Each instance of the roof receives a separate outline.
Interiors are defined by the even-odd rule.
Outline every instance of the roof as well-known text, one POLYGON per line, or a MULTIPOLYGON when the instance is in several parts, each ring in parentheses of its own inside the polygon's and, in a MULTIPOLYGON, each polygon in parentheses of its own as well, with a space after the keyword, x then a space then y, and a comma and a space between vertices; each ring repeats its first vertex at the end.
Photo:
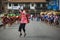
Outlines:
POLYGON ((46 2, 46 0, 8 0, 8 2, 46 2))

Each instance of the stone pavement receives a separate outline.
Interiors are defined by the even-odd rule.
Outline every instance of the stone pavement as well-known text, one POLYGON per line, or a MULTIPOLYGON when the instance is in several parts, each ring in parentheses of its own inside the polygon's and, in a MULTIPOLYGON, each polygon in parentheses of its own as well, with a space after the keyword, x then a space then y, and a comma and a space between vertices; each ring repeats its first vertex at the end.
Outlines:
POLYGON ((49 25, 39 21, 39 22, 34 21, 30 21, 30 23, 26 25, 26 33, 27 33, 26 37, 23 37, 23 34, 22 37, 19 37, 19 33, 18 30, 19 24, 13 24, 12 27, 8 27, 7 25, 6 29, 0 28, 0 40, 60 40, 60 28, 52 26, 49 26, 49 25))

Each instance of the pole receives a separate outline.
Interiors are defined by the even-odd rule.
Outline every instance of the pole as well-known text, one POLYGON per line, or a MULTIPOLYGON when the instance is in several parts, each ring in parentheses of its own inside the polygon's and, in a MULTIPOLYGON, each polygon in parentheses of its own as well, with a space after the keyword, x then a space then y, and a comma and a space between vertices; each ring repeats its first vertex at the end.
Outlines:
POLYGON ((59 0, 58 1, 58 11, 59 9, 59 0))

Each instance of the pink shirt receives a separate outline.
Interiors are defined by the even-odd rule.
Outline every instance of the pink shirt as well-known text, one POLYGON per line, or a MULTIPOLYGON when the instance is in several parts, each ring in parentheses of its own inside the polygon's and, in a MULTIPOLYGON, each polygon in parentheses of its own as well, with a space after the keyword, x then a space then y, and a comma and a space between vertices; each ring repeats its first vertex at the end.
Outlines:
POLYGON ((21 13, 21 19, 20 23, 28 23, 26 15, 27 14, 21 13))

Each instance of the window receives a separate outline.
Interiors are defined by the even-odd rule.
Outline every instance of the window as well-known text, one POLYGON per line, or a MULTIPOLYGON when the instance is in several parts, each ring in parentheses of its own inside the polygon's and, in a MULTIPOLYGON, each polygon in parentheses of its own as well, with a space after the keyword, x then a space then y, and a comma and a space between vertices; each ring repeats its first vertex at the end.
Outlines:
POLYGON ((34 6, 34 4, 31 5, 34 6))
POLYGON ((11 3, 9 3, 9 7, 11 7, 11 3))
POLYGON ((3 0, 6 1, 8 0, 3 0))
POLYGON ((30 5, 27 3, 25 3, 25 7, 28 6, 30 5))
POLYGON ((29 9, 30 9, 30 4, 27 3, 27 5, 26 3, 24 8, 29 9))
POLYGON ((40 4, 40 7, 44 6, 42 5, 44 4, 40 4))
POLYGON ((14 3, 14 6, 18 6, 18 4, 16 3, 14 3))

